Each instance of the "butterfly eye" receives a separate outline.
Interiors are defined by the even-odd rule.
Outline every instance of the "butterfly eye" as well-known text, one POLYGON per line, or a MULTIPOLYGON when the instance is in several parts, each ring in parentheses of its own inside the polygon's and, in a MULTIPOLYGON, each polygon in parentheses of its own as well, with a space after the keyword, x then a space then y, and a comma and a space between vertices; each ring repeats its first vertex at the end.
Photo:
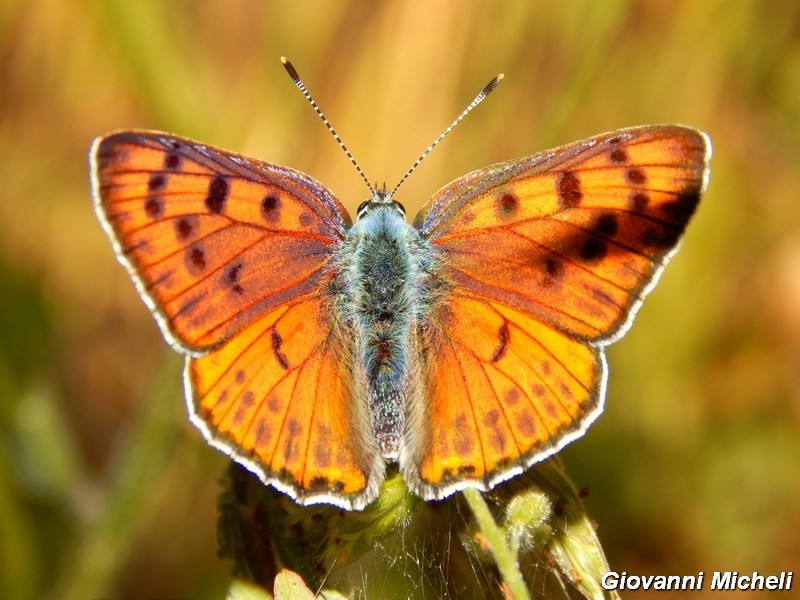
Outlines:
POLYGON ((370 199, 365 201, 360 204, 357 210, 357 218, 360 219, 364 217, 371 210, 379 206, 392 206, 404 219, 406 214, 404 206, 400 203, 387 197, 388 198, 370 199))
POLYGON ((360 204, 357 210, 357 218, 360 219, 367 213, 370 207, 371 200, 366 200, 360 204))

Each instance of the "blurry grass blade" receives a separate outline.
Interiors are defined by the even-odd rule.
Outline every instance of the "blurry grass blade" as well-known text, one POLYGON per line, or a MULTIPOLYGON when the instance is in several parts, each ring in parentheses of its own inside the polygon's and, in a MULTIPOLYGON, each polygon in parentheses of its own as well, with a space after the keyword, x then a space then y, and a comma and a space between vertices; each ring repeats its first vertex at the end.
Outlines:
POLYGON ((165 463, 179 437, 175 434, 175 411, 183 409, 179 400, 181 394, 174 377, 174 361, 166 361, 163 376, 158 380, 166 383, 157 385, 152 398, 141 401, 140 420, 121 450, 120 460, 113 463, 111 490, 93 522, 86 524, 84 538, 78 541, 73 560, 68 562, 61 583, 57 585, 54 597, 73 598, 88 598, 109 596, 115 588, 115 579, 131 548, 130 541, 141 524, 142 518, 153 499, 152 487, 157 483, 159 470, 165 463))
POLYGON ((204 78, 198 77, 197 60, 203 51, 183 27, 184 22, 174 10, 174 4, 150 0, 141 0, 134 3, 123 0, 108 0, 92 4, 98 12, 104 30, 114 38, 123 72, 128 69, 135 78, 135 89, 143 95, 153 112, 152 119, 155 125, 169 128, 196 137, 202 137, 202 125, 208 113, 216 104, 209 105, 211 90, 203 86, 204 78))

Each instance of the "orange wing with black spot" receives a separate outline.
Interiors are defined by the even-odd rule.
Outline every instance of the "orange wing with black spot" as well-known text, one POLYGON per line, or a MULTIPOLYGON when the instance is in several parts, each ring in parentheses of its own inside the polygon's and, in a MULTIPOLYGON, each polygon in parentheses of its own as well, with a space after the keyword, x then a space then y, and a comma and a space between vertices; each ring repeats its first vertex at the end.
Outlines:
POLYGON ((342 370, 353 350, 341 342, 344 333, 336 319, 327 286, 336 274, 335 252, 351 224, 345 208, 322 185, 302 173, 159 132, 123 131, 95 140, 90 154, 95 209, 118 254, 170 344, 189 357, 186 369, 187 392, 192 418, 211 442, 301 502, 329 501, 347 508, 362 507, 375 496, 385 467, 370 437, 363 393, 354 387, 353 377, 342 370), (331 439, 342 443, 332 454, 331 439))
POLYGON ((353 386, 353 374, 347 371, 352 350, 345 339, 330 327, 332 320, 322 298, 306 297, 280 306, 257 319, 218 348, 203 357, 188 359, 185 372, 186 392, 193 420, 213 444, 236 456, 237 460, 301 503, 326 502, 349 508, 361 509, 376 497, 386 467, 376 445, 364 395, 365 385, 353 386))
POLYGON ((549 455, 582 434, 602 410, 606 373, 603 347, 622 335, 676 247, 705 187, 710 146, 704 133, 677 126, 653 126, 616 131, 527 158, 501 163, 464 176, 439 191, 419 214, 414 224, 438 253, 449 289, 435 309, 422 341, 426 356, 424 410, 436 428, 434 435, 408 435, 403 469, 413 489, 425 497, 441 497, 468 486, 487 489, 549 455))

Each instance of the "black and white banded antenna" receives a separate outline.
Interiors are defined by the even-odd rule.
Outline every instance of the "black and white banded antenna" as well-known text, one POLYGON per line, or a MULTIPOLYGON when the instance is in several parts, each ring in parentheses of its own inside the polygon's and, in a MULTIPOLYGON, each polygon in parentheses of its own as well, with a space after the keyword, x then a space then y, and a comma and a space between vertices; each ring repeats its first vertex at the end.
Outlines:
POLYGON ((376 191, 370 183, 359 165, 341 139, 333 127, 324 115, 319 107, 308 91, 297 71, 289 60, 285 57, 281 57, 281 62, 296 86, 311 105, 314 110, 331 133, 359 174, 366 184, 374 198, 376 195, 376 191))
POLYGON ((393 197, 397 190, 433 149, 437 145, 479 104, 496 88, 504 77, 504 74, 498 74, 482 89, 474 99, 452 123, 426 148, 392 190, 388 197, 393 197))
MULTIPOLYGON (((380 196, 392 199, 399 188, 424 159, 464 118, 494 90, 503 78, 504 74, 498 74, 483 88, 473 100, 462 112, 422 153, 416 160, 387 196, 384 189, 380 196)), ((326 126, 366 184, 374 199, 378 195, 361 168, 314 100, 294 67, 287 58, 281 56, 281 61, 292 80, 326 126)))

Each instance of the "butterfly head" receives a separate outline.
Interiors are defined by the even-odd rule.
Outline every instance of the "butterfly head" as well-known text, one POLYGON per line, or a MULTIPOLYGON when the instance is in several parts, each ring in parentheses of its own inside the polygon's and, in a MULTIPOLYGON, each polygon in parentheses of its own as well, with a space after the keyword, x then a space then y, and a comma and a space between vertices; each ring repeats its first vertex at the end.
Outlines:
POLYGON ((357 210, 357 219, 360 220, 375 210, 381 207, 389 207, 398 212, 403 219, 405 219, 405 209, 403 205, 393 199, 391 193, 387 192, 385 184, 379 189, 378 187, 370 188, 374 190, 372 197, 366 200, 360 204, 357 210))

